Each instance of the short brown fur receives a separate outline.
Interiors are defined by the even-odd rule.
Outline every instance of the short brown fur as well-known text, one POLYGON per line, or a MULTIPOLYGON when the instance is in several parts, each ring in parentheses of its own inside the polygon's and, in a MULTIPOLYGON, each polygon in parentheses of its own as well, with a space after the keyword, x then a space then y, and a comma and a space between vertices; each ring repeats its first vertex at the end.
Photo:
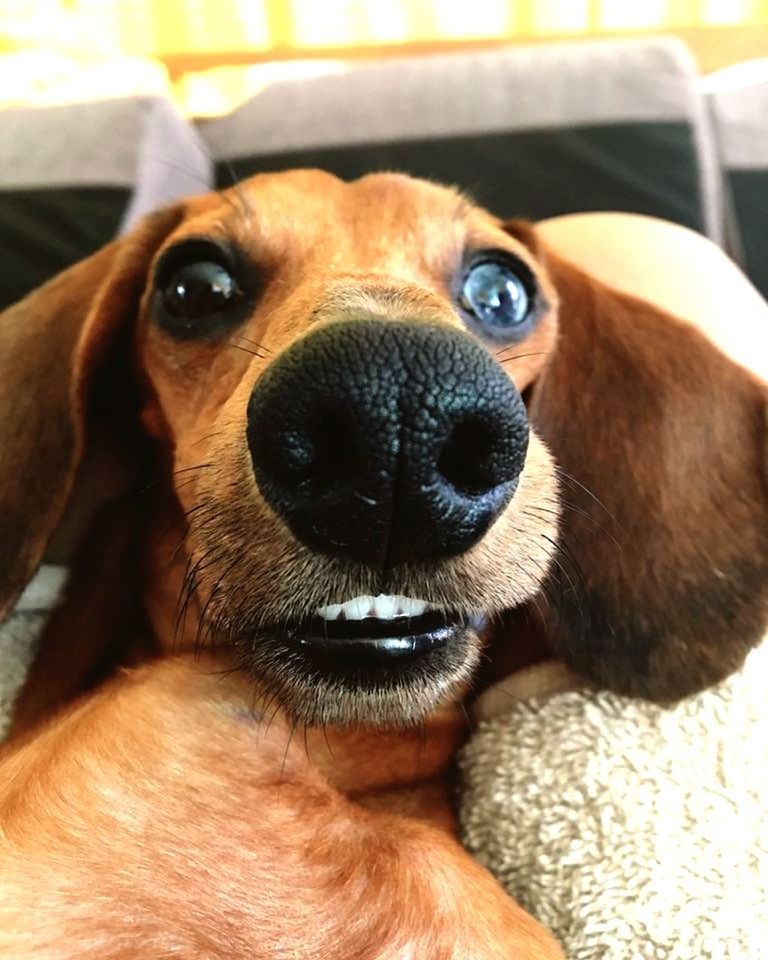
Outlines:
MULTIPOLYGON (((299 678, 267 675, 244 654, 260 618, 269 621, 370 587, 358 569, 319 559, 297 544, 258 494, 241 441, 243 412, 252 387, 271 360, 314 325, 354 314, 460 325, 450 285, 466 246, 507 249, 528 263, 548 308, 526 342, 497 353, 519 389, 528 391, 532 423, 563 469, 562 551, 552 561, 560 508, 555 470, 546 447, 533 435, 518 493, 480 545, 438 568, 405 570, 387 587, 498 615, 516 608, 570 664, 615 688, 667 699, 711 682, 736 667, 768 619, 765 387, 716 352, 696 331, 645 303, 607 290, 542 248, 529 225, 505 226, 450 191, 395 175, 377 175, 346 185, 318 171, 256 177, 227 194, 195 199, 150 218, 129 236, 58 278, 6 313, 0 324, 0 447, 6 452, 0 472, 0 610, 8 611, 59 526, 83 457, 94 414, 122 426, 139 469, 140 492, 105 510, 82 548, 69 595, 53 618, 16 709, 16 733, 0 760, 3 865, 0 871, 0 955, 47 958, 160 956, 180 951, 185 957, 557 958, 560 950, 451 839, 450 760, 467 732, 461 700, 472 663, 440 688, 422 690, 418 703, 387 703, 378 718, 385 725, 406 708, 423 716, 421 731, 296 727, 306 708, 322 721, 322 708, 299 678), (204 234, 234 239, 258 265, 265 282, 247 327, 227 343, 172 343, 151 321, 150 279, 158 254, 182 237, 204 234), (201 658, 174 654, 201 645, 222 648, 201 658), (87 591, 107 563, 107 582, 87 591)), ((509 614, 489 650, 509 670, 514 614, 509 614)), ((346 703, 344 718, 355 722, 357 704, 346 703)))

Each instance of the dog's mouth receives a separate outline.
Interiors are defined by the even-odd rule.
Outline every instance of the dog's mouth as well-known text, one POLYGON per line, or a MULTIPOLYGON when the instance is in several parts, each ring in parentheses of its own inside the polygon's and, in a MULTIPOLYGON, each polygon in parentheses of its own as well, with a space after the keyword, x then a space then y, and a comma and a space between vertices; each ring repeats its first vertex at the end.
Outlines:
POLYGON ((419 598, 398 594, 360 595, 316 608, 309 616, 291 623, 275 624, 266 633, 266 642, 259 645, 261 652, 270 651, 260 666, 285 693, 293 712, 309 723, 406 723, 418 720, 470 675, 476 661, 477 634, 485 618, 451 610, 419 598))
POLYGON ((442 609, 423 600, 404 596, 380 594, 376 596, 359 596, 342 603, 335 603, 320 607, 308 621, 286 630, 286 640, 314 660, 324 661, 338 670, 393 669, 406 668, 409 663, 447 646, 456 635, 468 626, 467 618, 442 609))

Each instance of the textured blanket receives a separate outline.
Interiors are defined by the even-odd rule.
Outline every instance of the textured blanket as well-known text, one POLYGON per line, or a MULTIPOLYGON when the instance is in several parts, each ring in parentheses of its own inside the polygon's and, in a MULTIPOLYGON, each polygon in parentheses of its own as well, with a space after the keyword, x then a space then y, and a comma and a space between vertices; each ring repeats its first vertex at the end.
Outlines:
POLYGON ((490 691, 478 706, 482 720, 460 759, 464 780, 461 812, 465 844, 523 905, 559 937, 569 960, 766 960, 768 956, 768 640, 751 654, 741 672, 714 688, 669 709, 581 686, 556 663, 541 665, 490 691))
POLYGON ((37 641, 51 609, 56 605, 67 577, 67 568, 50 564, 43 564, 20 598, 13 613, 0 626, 0 742, 7 731, 12 706, 36 648, 37 641))

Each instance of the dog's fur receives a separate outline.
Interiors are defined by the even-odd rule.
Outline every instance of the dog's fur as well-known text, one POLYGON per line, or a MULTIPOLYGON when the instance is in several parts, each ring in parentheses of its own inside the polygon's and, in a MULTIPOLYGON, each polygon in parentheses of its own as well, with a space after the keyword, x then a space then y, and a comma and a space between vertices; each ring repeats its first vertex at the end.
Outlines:
POLYGON ((0 319, 0 614, 8 611, 47 549, 66 541, 81 489, 102 465, 93 437, 120 432, 123 461, 136 467, 133 493, 97 514, 84 540, 67 598, 52 619, 15 714, 15 732, 0 764, 0 806, 4 847, 0 872, 0 955, 40 957, 408 957, 558 957, 557 947, 449 837, 420 821, 451 829, 447 771, 465 727, 459 703, 482 647, 478 636, 461 663, 414 689, 364 698, 319 688, 275 655, 260 631, 335 599, 384 589, 361 567, 321 557, 299 544, 263 499, 253 479, 243 428, 248 397, 265 368, 309 328, 342 318, 372 316, 461 327, 453 285, 467 248, 508 250, 528 265, 546 308, 528 338, 497 356, 527 400, 533 431, 517 493, 480 543, 455 559, 389 573, 385 590, 424 597, 459 610, 505 616, 505 630, 483 639, 491 660, 507 669, 515 636, 536 634, 578 671, 616 689, 666 701, 704 687, 735 669, 768 622, 767 387, 716 350, 694 326, 594 281, 545 248, 529 225, 501 223, 448 190, 395 175, 374 175, 347 185, 316 171, 254 177, 233 191, 188 201, 150 217, 128 236, 57 277, 0 319), (241 326, 223 338, 173 340, 153 322, 152 275, 159 256, 183 238, 209 235, 234 243, 260 276, 259 293, 241 326), (389 733, 373 725, 417 721, 422 732, 389 733), (173 655, 203 645, 219 653, 173 655))

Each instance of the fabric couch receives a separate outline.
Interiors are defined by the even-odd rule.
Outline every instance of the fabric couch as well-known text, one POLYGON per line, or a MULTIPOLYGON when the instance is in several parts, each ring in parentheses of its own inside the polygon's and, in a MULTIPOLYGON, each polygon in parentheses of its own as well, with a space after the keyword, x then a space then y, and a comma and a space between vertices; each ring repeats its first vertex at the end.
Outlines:
POLYGON ((0 237, 5 267, 0 276, 0 306, 13 301, 53 273, 98 247, 149 209, 188 194, 224 186, 252 172, 296 166, 322 166, 346 178, 377 169, 396 169, 456 184, 500 215, 539 218, 572 211, 608 209, 638 212, 670 219, 707 234, 740 261, 764 294, 768 294, 768 235, 762 227, 768 206, 768 67, 757 82, 752 74, 723 85, 701 80, 689 51, 675 38, 657 38, 514 46, 502 50, 387 61, 311 78, 275 83, 228 116, 192 125, 161 97, 140 97, 51 108, 19 109, 0 112, 0 237))

